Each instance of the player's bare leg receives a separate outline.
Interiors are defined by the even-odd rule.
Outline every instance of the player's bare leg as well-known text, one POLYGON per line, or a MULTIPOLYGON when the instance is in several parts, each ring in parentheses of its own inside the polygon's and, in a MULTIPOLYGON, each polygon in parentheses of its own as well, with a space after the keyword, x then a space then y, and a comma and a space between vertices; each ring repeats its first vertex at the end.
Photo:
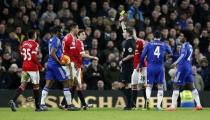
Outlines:
POLYGON ((158 84, 158 88, 157 97, 157 110, 162 110, 161 104, 163 99, 163 84, 158 84))
POLYGON ((186 84, 186 88, 187 87, 192 91, 192 95, 196 103, 195 111, 196 110, 202 110, 202 106, 200 102, 199 94, 196 88, 195 89, 195 85, 192 83, 188 83, 190 84, 186 84))
POLYGON ((10 107, 13 112, 17 111, 16 110, 16 103, 15 103, 17 99, 20 95, 21 94, 23 93, 27 85, 27 82, 22 82, 18 89, 17 88, 16 92, 14 96, 9 102, 10 107))
POLYGON ((48 109, 45 103, 45 101, 49 91, 49 88, 52 86, 53 82, 52 80, 46 80, 46 82, 45 86, 42 91, 41 98, 40 109, 43 111, 47 111, 48 109))
POLYGON ((180 86, 179 86, 175 84, 173 84, 173 90, 172 99, 172 103, 170 107, 165 110, 170 111, 175 111, 177 106, 177 100, 179 96, 179 92, 180 86))

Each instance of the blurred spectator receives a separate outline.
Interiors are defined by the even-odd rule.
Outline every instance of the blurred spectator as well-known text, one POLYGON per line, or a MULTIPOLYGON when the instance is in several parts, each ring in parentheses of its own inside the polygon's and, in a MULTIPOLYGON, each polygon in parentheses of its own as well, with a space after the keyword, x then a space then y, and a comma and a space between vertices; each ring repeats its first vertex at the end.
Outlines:
POLYGON ((104 89, 104 82, 101 80, 100 79, 97 83, 97 90, 99 91, 103 91, 104 89))
POLYGON ((7 76, 7 80, 11 81, 9 88, 11 89, 15 89, 19 86, 21 78, 21 69, 18 68, 17 64, 11 64, 11 65, 8 71, 7 76))
POLYGON ((100 65, 99 65, 97 60, 92 60, 91 64, 90 65, 87 69, 85 73, 85 80, 87 84, 87 89, 90 90, 97 90, 97 82, 100 80, 104 81, 102 80, 104 80, 103 77, 103 67, 100 65))
POLYGON ((143 13, 141 9, 140 10, 140 6, 142 2, 142 0, 135 0, 133 4, 128 11, 128 19, 130 20, 134 18, 141 22, 145 21, 144 20, 143 13))
POLYGON ((208 35, 208 31, 205 29, 203 30, 202 31, 200 38, 199 46, 200 52, 204 54, 205 52, 205 50, 206 52, 208 48, 208 44, 210 43, 210 37, 208 35))
POLYGON ((210 63, 210 44, 208 45, 208 49, 205 53, 206 58, 207 56, 208 63, 210 63))
POLYGON ((197 69, 196 66, 194 66, 192 67, 194 78, 195 76, 195 82, 194 80, 195 88, 199 91, 203 91, 204 89, 204 83, 202 78, 200 74, 197 73, 197 69))
POLYGON ((170 69, 168 73, 170 77, 170 80, 166 81, 167 83, 167 90, 172 90, 173 88, 173 81, 175 78, 176 73, 176 69, 170 69))
POLYGON ((208 66, 208 62, 206 58, 203 58, 200 63, 201 65, 200 73, 204 82, 204 90, 210 90, 210 67, 208 66))
POLYGON ((120 79, 120 68, 117 63, 117 62, 113 60, 107 65, 109 66, 105 67, 104 72, 104 76, 105 88, 107 89, 111 89, 112 87, 112 83, 115 81, 119 81, 120 79))
POLYGON ((48 4, 47 9, 47 11, 42 14, 41 18, 45 21, 50 18, 52 21, 56 18, 57 15, 56 14, 53 10, 54 9, 53 4, 48 4))

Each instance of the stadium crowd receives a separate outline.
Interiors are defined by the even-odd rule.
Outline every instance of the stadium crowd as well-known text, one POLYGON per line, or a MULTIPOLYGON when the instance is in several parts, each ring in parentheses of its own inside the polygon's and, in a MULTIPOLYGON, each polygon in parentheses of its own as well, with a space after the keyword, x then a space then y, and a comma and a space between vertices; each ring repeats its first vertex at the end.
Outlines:
MULTIPOLYGON (((168 90, 172 89, 171 85, 174 74, 174 70, 169 67, 168 63, 177 59, 179 55, 179 50, 181 46, 179 42, 179 31, 182 29, 188 29, 191 34, 191 39, 187 40, 193 45, 194 50, 193 57, 193 70, 195 78, 195 85, 198 90, 210 90, 210 6, 210 0, 1 0, 0 3, 0 84, 0 89, 15 89, 20 85, 21 67, 21 59, 19 49, 21 42, 27 39, 26 34, 30 29, 35 29, 38 33, 38 41, 40 45, 40 54, 39 59, 43 66, 46 66, 46 63, 48 55, 48 40, 52 37, 51 32, 54 27, 61 25, 64 30, 64 35, 69 32, 69 25, 74 22, 78 24, 80 29, 84 29, 88 37, 85 41, 85 51, 91 55, 99 57, 99 61, 86 59, 83 60, 83 79, 84 77, 83 89, 94 90, 117 90, 119 86, 118 82, 121 78, 121 72, 119 62, 121 60, 122 46, 124 40, 118 19, 122 10, 127 11, 126 18, 127 24, 125 25, 135 28, 138 37, 150 42, 153 38, 153 31, 160 30, 162 34, 161 40, 166 42, 171 48, 174 54, 172 58, 166 61, 166 81, 168 90)), ((41 72, 41 83, 44 83, 44 72, 41 72)), ((60 86, 58 85, 53 87, 56 88, 60 86)))

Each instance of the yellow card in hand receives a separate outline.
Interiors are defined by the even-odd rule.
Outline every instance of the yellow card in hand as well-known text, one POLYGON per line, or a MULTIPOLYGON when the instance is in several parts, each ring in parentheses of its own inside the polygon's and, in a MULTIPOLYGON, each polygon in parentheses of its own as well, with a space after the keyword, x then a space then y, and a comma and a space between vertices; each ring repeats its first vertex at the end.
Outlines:
POLYGON ((126 13, 125 12, 124 10, 120 12, 120 16, 122 16, 126 13))

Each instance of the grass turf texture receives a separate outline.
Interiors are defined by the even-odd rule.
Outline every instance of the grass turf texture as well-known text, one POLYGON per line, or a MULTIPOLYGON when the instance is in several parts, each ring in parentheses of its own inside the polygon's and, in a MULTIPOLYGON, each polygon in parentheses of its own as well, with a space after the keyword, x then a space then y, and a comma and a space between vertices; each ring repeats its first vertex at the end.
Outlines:
POLYGON ((135 120, 140 120, 138 119, 145 120, 209 120, 210 109, 205 108, 204 110, 200 111, 194 111, 191 109, 178 109, 178 110, 174 112, 166 111, 159 111, 153 110, 143 111, 139 109, 130 111, 123 111, 122 109, 114 108, 116 109, 102 108, 96 108, 90 109, 86 111, 83 110, 79 111, 64 111, 57 109, 50 109, 49 111, 43 112, 34 112, 34 109, 30 108, 25 109, 23 108, 19 108, 17 112, 11 112, 10 108, 0 108, 0 120, 135 120))

